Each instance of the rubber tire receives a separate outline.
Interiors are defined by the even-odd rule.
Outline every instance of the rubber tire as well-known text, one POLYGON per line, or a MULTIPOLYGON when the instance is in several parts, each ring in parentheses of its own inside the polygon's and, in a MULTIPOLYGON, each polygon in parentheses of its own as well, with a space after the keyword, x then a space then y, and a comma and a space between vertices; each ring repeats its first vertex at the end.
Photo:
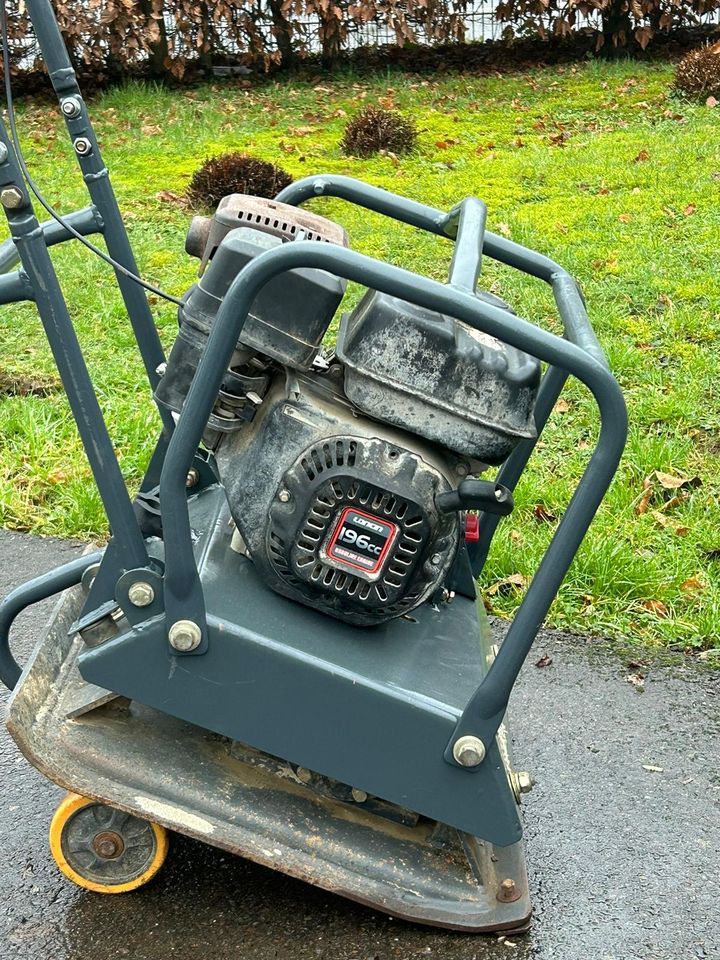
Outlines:
POLYGON ((137 876, 126 882, 114 884, 104 884, 83 876, 67 860, 62 849, 63 831, 74 814, 84 807, 93 805, 108 806, 76 794, 68 793, 57 808, 51 822, 49 834, 50 851, 60 871, 70 880, 84 889, 103 894, 119 894, 132 891, 149 882, 161 868, 166 858, 168 850, 168 831, 160 825, 148 821, 155 836, 156 849, 151 863, 137 876))

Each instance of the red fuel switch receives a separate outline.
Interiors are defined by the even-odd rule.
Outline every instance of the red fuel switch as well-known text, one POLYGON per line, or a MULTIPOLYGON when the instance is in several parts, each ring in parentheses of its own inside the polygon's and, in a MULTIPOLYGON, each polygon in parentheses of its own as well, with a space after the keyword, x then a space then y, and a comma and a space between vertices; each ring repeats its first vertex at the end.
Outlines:
POLYGON ((479 515, 476 513, 468 513, 465 517, 464 537, 466 542, 478 542, 480 537, 480 532, 479 515))

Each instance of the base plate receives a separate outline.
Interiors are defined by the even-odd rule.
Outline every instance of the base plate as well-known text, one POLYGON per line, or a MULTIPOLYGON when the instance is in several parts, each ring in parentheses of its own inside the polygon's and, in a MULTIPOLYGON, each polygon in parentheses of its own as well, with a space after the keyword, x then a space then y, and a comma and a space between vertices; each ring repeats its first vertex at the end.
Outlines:
POLYGON ((363 803, 346 803, 324 796, 302 783, 294 766, 275 759, 260 763, 231 741, 150 708, 118 698, 83 681, 76 664, 83 642, 66 634, 80 610, 83 598, 79 587, 65 596, 24 672, 9 706, 8 727, 23 753, 43 774, 68 789, 114 806, 400 918, 468 932, 524 929, 531 911, 522 841, 500 848, 421 817, 414 825, 395 821, 368 811, 363 803), (513 879, 517 898, 508 903, 498 898, 503 880, 513 879))

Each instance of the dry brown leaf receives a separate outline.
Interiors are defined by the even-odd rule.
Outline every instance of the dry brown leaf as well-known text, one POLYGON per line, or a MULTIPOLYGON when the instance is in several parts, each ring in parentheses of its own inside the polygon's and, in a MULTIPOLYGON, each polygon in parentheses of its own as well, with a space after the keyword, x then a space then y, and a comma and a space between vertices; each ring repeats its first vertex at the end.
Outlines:
POLYGON ((618 220, 622 223, 629 223, 632 219, 631 215, 626 213, 618 215, 618 220))
POLYGON ((551 523, 557 520, 557 516, 548 509, 546 505, 542 503, 539 503, 535 505, 533 512, 535 519, 541 522, 551 523))
POLYGON ((521 574, 517 573, 496 582, 489 587, 486 592, 489 596, 500 595, 506 595, 512 592, 524 589, 528 583, 528 579, 521 574))
POLYGON ((694 488, 702 485, 701 479, 697 476, 690 478, 673 475, 659 471, 655 471, 654 475, 662 487, 666 490, 673 490, 690 487, 694 488))
POLYGON ((552 411, 558 414, 564 414, 568 412, 570 408, 568 401, 562 398, 556 402, 556 403, 552 411))
POLYGON ((658 525, 665 529, 671 529, 677 536, 686 536, 690 529, 686 526, 678 523, 669 517, 657 510, 651 511, 651 515, 658 525))
POLYGON ((625 677, 626 682, 630 683, 640 690, 644 690, 645 678, 641 673, 631 673, 625 677))
POLYGON ((680 584, 680 590, 684 592, 698 592, 705 589, 705 584, 697 577, 693 576, 686 579, 680 584))
POLYGON ((543 654, 537 662, 536 660, 535 666, 539 668, 544 668, 550 666, 553 662, 553 658, 547 654, 543 654))
POLYGON ((641 605, 645 610, 660 618, 667 618, 669 615, 669 609, 662 601, 653 599, 642 601, 641 605))
POLYGON ((643 482, 643 493, 641 498, 635 508, 636 515, 642 515, 647 512, 654 490, 653 485, 650 478, 645 478, 643 482))
POLYGON ((693 203, 689 203, 683 210, 683 215, 687 217, 692 215, 697 211, 697 206, 693 203))
POLYGON ((647 161, 650 159, 650 155, 646 149, 641 149, 634 159, 634 162, 638 163, 647 161))

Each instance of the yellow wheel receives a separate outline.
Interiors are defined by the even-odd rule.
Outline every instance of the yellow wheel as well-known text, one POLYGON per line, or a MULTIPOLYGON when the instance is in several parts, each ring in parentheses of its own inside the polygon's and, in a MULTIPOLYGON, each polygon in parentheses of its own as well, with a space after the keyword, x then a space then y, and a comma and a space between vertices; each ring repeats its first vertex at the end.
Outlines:
POLYGON ((61 872, 79 886, 98 893, 113 894, 131 891, 143 885, 153 878, 164 862, 168 848, 168 832, 160 825, 143 820, 114 808, 75 794, 68 794, 59 805, 52 819, 49 838, 51 852, 61 872))

